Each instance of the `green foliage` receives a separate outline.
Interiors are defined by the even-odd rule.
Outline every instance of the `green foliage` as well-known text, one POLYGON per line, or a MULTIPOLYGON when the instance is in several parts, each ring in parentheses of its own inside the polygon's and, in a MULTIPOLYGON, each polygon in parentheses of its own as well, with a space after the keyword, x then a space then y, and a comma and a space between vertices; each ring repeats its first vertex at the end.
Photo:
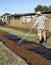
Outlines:
POLYGON ((43 8, 43 12, 48 12, 48 7, 46 6, 42 6, 43 8))
POLYGON ((48 12, 51 12, 51 4, 48 8, 48 12))
POLYGON ((37 5, 36 9, 35 7, 35 12, 39 11, 44 12, 51 12, 51 5, 49 6, 47 6, 37 5))
POLYGON ((35 12, 39 11, 43 11, 43 9, 42 5, 38 5, 35 9, 35 12))

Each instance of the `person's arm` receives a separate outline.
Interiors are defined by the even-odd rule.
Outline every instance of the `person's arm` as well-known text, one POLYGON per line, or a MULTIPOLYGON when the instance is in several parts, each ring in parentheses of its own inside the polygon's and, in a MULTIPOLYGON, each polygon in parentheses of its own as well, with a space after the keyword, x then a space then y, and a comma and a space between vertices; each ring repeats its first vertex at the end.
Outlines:
POLYGON ((47 19, 49 18, 45 17, 45 21, 49 20, 47 19))
POLYGON ((38 18, 33 25, 33 27, 31 28, 35 29, 37 27, 38 23, 38 18))

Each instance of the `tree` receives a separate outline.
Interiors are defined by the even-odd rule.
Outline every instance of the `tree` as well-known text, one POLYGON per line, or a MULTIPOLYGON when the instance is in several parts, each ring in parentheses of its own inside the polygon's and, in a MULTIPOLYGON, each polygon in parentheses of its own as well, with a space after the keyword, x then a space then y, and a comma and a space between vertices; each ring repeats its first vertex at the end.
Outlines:
POLYGON ((44 12, 51 12, 51 4, 48 8, 48 6, 37 5, 36 9, 35 7, 35 12, 39 11, 44 12))
POLYGON ((43 9, 42 5, 38 5, 35 9, 35 12, 39 11, 43 11, 43 9))
POLYGON ((51 12, 51 4, 48 8, 48 12, 51 12))
POLYGON ((48 12, 48 7, 47 6, 43 6, 43 12, 48 12))

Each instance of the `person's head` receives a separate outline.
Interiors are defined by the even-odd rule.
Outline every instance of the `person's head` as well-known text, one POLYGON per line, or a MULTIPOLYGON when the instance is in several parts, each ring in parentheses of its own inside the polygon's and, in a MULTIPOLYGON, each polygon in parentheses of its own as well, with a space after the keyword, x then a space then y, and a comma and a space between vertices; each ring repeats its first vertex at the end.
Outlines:
POLYGON ((37 10, 36 15, 40 16, 41 15, 41 11, 38 11, 37 10))

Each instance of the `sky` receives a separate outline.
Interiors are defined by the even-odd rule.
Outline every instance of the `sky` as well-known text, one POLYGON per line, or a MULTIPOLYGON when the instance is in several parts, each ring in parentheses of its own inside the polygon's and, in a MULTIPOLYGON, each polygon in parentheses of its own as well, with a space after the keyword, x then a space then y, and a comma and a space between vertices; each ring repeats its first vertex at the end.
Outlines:
POLYGON ((15 14, 16 12, 17 14, 24 13, 31 13, 35 12, 34 8, 38 5, 43 5, 44 7, 44 5, 48 6, 51 5, 51 0, 0 0, 0 15, 3 15, 5 13, 15 14))

